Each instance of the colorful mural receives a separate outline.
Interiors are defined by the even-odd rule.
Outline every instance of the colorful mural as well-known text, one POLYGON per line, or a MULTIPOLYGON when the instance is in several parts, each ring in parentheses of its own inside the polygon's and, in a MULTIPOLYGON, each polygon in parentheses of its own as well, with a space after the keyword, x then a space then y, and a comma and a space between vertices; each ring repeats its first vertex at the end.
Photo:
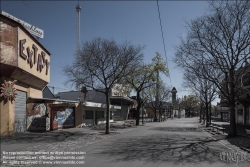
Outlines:
POLYGON ((37 103, 31 103, 27 104, 27 129, 31 131, 42 130, 50 130, 50 124, 49 113, 50 107, 49 109, 48 104, 44 103, 40 103, 36 102, 37 103))
POLYGON ((69 127, 73 127, 74 125, 74 112, 73 108, 65 108, 65 110, 63 111, 59 111, 57 112, 58 118, 58 128, 69 127))

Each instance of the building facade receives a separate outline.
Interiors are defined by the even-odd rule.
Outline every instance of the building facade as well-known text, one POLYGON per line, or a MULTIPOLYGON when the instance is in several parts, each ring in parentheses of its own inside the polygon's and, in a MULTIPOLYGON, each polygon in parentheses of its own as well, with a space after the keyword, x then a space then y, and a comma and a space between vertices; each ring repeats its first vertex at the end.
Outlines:
POLYGON ((0 103, 1 125, 1 130, 0 132, 1 136, 11 135, 11 134, 19 132, 23 132, 28 129, 28 125, 26 121, 27 113, 27 98, 42 98, 42 90, 45 85, 49 82, 50 78, 50 54, 46 48, 42 46, 40 42, 25 29, 22 24, 5 16, 0 13, 0 44, 1 48, 0 53, 1 57, 0 62, 0 78, 1 92, 0 103))
MULTIPOLYGON (((78 101, 82 107, 82 116, 81 114, 82 124, 88 126, 101 124, 106 122, 106 110, 107 112, 106 99, 105 94, 94 90, 88 90, 86 94, 86 98, 84 99, 81 91, 60 92, 55 96, 59 99, 64 100, 78 101)), ((125 120, 128 119, 130 109, 132 108, 135 103, 136 105, 136 101, 128 97, 127 91, 122 90, 122 86, 118 84, 115 84, 110 93, 111 96, 109 97, 110 101, 110 122, 121 120, 125 120)))
MULTIPOLYGON (((244 73, 243 73, 239 76, 236 77, 238 78, 237 83, 238 92, 237 90, 235 93, 235 98, 236 102, 235 107, 235 111, 236 123, 241 124, 250 125, 250 66, 247 62, 244 67, 241 68, 244 69, 244 73)), ((230 121, 230 108, 228 103, 226 99, 221 96, 221 100, 220 104, 221 110, 220 109, 221 119, 223 121, 230 121)), ((224 83, 225 87, 226 89, 226 85, 224 83)), ((237 71, 236 74, 237 75, 237 71)))

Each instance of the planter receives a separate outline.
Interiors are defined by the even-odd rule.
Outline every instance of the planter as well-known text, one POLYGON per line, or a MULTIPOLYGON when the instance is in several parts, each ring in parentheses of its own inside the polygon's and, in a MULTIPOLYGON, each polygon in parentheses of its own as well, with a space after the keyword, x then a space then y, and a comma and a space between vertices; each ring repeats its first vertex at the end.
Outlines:
POLYGON ((250 130, 246 129, 245 130, 247 134, 250 134, 250 130))

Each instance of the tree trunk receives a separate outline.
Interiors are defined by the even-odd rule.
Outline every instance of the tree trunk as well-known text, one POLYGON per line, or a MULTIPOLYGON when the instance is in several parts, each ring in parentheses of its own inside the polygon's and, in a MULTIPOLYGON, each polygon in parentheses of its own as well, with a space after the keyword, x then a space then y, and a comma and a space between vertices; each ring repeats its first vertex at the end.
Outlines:
POLYGON ((209 126, 208 122, 209 124, 209 118, 208 114, 209 106, 208 108, 209 103, 207 101, 206 103, 206 126, 207 128, 209 126))
POLYGON ((156 116, 157 110, 155 108, 155 113, 154 122, 158 121, 157 120, 157 114, 156 116))
POLYGON ((202 120, 202 106, 200 106, 200 122, 199 120, 200 124, 202 120))
POLYGON ((144 123, 144 119, 143 121, 144 117, 144 105, 142 105, 142 126, 144 123))
POLYGON ((104 94, 106 95, 106 108, 107 106, 106 111, 106 132, 104 133, 109 134, 110 134, 110 109, 109 105, 110 107, 109 94, 108 93, 104 94))
POLYGON ((159 122, 162 122, 162 111, 160 107, 159 112, 159 122))
POLYGON ((209 122, 211 125, 211 103, 210 101, 209 110, 209 114, 210 112, 209 118, 209 122))
POLYGON ((141 104, 138 104, 136 114, 136 126, 139 126, 140 112, 141 104))
POLYGON ((137 100, 138 106, 137 104, 136 118, 136 126, 139 126, 140 113, 141 103, 141 99, 138 91, 137 93, 137 100))
POLYGON ((230 95, 231 99, 230 104, 230 130, 228 136, 233 137, 237 136, 236 122, 235 113, 235 86, 233 82, 235 80, 231 80, 230 87, 230 95))
POLYGON ((201 108, 203 108, 202 111, 203 111, 202 114, 202 118, 204 125, 205 123, 205 115, 204 111, 205 111, 203 107, 201 108))

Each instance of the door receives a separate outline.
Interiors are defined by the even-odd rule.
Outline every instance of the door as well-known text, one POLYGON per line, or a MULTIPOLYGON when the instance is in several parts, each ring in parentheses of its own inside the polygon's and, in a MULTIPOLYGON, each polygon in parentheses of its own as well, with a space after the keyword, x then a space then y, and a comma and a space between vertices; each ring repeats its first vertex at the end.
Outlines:
POLYGON ((95 111, 96 114, 95 119, 95 125, 98 125, 98 119, 104 119, 104 111, 95 111))
POLYGON ((57 111, 53 110, 52 109, 51 123, 51 129, 54 130, 58 129, 58 114, 57 116, 58 111, 56 110, 57 111))
POLYGON ((15 115, 14 132, 16 133, 25 132, 26 130, 26 101, 27 97, 26 92, 21 91, 17 90, 16 92, 17 92, 16 98, 14 103, 15 105, 14 112, 15 110, 15 115))

